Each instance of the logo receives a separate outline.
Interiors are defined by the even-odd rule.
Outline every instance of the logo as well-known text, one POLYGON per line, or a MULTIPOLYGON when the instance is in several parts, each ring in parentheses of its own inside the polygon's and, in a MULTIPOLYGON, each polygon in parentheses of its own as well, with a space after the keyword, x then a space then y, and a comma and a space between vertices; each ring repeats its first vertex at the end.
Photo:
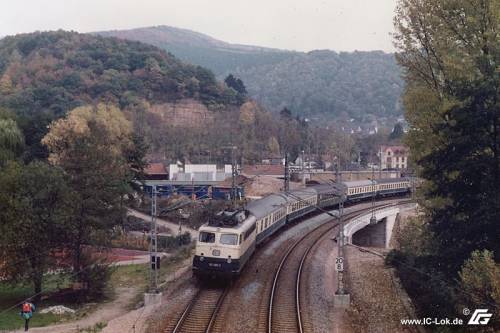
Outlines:
POLYGON ((488 309, 476 309, 472 315, 468 323, 468 325, 486 325, 489 321, 492 316, 492 314, 488 312, 488 309))

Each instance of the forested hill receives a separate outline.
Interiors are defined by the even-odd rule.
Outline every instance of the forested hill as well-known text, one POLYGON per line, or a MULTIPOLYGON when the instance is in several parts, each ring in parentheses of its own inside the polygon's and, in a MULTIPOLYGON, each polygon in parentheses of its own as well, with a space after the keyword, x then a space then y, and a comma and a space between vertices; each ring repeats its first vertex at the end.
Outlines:
POLYGON ((160 103, 186 98, 199 99, 208 106, 218 107, 237 102, 227 92, 223 85, 218 84, 212 72, 199 66, 186 64, 159 48, 138 42, 63 31, 23 34, 0 39, 0 106, 22 113, 35 113, 43 111, 57 116, 72 108, 92 101, 101 100, 113 102, 123 107, 140 99, 160 103))
POLYGON ((239 103, 233 91, 218 83, 211 71, 199 66, 185 64, 170 54, 154 46, 138 42, 63 31, 23 34, 0 39, 0 109, 6 109, 15 114, 17 119, 25 134, 27 145, 34 149, 31 153, 37 156, 44 154, 35 149, 43 149, 39 144, 40 140, 47 131, 47 126, 51 121, 64 115, 67 111, 84 104, 102 101, 113 103, 124 109, 136 108, 140 105, 175 101, 184 98, 193 98, 200 101, 209 107, 216 109, 239 103))
POLYGON ((186 61, 204 66, 213 70, 220 79, 231 72, 242 79, 246 85, 251 96, 273 111, 278 111, 285 106, 302 115, 327 115, 332 118, 341 116, 361 119, 370 114, 379 117, 402 115, 402 111, 399 102, 403 89, 401 74, 393 55, 378 51, 366 52, 339 53, 332 51, 295 52, 251 46, 245 46, 226 43, 196 32, 164 26, 117 31, 99 32, 103 35, 142 41, 165 49, 186 61))

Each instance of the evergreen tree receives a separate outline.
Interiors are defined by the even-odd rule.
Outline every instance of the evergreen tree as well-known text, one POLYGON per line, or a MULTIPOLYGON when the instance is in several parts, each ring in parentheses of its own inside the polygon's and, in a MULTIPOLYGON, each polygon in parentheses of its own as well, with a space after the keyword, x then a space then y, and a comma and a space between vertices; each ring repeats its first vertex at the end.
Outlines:
POLYGON ((404 134, 403 128, 401 124, 400 123, 396 123, 392 131, 389 136, 389 140, 399 140, 403 138, 404 134))
POLYGON ((3 261, 2 271, 7 274, 8 278, 15 280, 25 278, 32 281, 37 300, 39 300, 42 287, 42 278, 49 268, 55 268, 54 255, 55 250, 62 250, 65 242, 65 237, 70 217, 69 202, 71 194, 62 171, 43 162, 35 161, 26 166, 11 162, 0 172, 0 251, 3 261))
POLYGON ((16 122, 11 119, 0 119, 0 167, 8 160, 12 159, 21 152, 24 143, 24 139, 23 135, 18 127, 16 122))
POLYGON ((225 79, 224 81, 229 88, 232 88, 237 92, 242 95, 246 95, 247 91, 245 86, 242 80, 238 78, 236 78, 231 74, 229 74, 225 79))

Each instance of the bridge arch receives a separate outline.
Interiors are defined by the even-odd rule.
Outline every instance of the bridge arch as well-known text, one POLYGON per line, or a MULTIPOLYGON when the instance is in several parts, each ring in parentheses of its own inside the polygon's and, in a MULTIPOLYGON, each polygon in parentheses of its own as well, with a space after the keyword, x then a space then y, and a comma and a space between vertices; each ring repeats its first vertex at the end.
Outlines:
POLYGON ((371 246, 388 248, 397 214, 401 211, 398 206, 391 206, 377 209, 376 208, 374 213, 377 223, 373 225, 370 225, 370 221, 372 216, 371 212, 359 216, 344 225, 344 239, 346 243, 348 243, 363 246, 371 246))

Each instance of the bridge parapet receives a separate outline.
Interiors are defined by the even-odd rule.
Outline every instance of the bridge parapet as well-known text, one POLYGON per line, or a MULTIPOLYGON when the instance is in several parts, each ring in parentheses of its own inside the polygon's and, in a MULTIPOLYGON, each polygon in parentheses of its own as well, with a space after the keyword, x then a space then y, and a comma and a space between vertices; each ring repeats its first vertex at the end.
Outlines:
MULTIPOLYGON (((400 210, 399 206, 389 206, 391 207, 386 207, 375 209, 374 214, 378 223, 383 220, 385 220, 385 233, 384 237, 385 247, 388 247, 396 217, 400 210)), ((369 225, 370 225, 370 220, 372 216, 372 212, 369 212, 358 217, 345 224, 344 229, 344 235, 346 243, 352 243, 352 238, 355 233, 369 225)))

